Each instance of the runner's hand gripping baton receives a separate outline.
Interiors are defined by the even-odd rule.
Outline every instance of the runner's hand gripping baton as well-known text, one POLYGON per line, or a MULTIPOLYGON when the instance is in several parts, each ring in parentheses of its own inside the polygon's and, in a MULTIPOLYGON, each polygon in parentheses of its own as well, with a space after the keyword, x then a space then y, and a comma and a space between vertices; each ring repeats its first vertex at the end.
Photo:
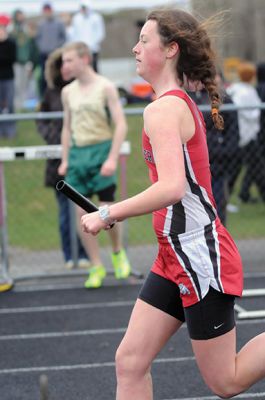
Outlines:
MULTIPOLYGON (((98 211, 98 207, 91 201, 84 196, 73 188, 73 187, 63 180, 61 180, 57 182, 56 187, 57 191, 59 191, 63 193, 63 194, 88 213, 92 213, 93 212, 98 211)), ((111 224, 110 227, 112 228, 115 224, 111 224)))

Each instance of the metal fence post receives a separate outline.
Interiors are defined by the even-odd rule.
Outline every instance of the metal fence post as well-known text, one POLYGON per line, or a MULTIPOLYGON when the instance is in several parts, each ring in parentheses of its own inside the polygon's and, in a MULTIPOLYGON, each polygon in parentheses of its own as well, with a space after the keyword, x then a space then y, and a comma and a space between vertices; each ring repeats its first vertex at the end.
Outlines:
POLYGON ((6 291, 12 288, 13 284, 13 280, 8 273, 9 266, 8 251, 8 240, 7 225, 6 218, 7 220, 6 201, 5 185, 4 176, 4 167, 2 162, 0 162, 0 218, 1 240, 1 258, 0 281, 0 292, 6 291))

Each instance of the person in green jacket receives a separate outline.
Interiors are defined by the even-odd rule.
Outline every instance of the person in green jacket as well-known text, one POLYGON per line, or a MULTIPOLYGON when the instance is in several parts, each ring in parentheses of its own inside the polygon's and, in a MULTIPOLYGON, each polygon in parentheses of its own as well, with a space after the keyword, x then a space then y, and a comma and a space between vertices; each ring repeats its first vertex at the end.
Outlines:
POLYGON ((33 71, 38 62, 38 50, 28 24, 25 15, 22 10, 18 9, 13 13, 13 21, 9 28, 10 37, 13 38, 16 43, 16 62, 14 66, 15 78, 15 109, 18 111, 24 108, 27 97, 29 93, 29 87, 33 71))

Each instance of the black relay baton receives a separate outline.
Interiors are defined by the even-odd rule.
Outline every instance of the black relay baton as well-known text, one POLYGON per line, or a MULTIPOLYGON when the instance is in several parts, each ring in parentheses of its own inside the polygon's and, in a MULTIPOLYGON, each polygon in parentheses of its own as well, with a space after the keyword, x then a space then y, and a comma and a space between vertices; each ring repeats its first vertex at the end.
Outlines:
MULTIPOLYGON (((59 191, 63 193, 63 194, 88 213, 92 213, 93 212, 98 211, 98 207, 91 201, 84 196, 73 188, 73 187, 63 180, 61 180, 57 182, 56 187, 57 191, 59 191)), ((112 228, 115 224, 111 224, 110 227, 112 228)))

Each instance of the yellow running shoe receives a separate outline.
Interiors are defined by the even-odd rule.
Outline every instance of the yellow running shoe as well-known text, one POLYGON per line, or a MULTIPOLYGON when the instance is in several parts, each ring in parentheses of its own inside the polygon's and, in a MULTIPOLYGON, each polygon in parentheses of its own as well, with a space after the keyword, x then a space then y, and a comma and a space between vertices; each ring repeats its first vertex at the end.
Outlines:
POLYGON ((103 280, 105 278, 106 274, 106 270, 104 266, 102 265, 98 265, 91 267, 89 270, 89 274, 88 278, 85 282, 84 286, 88 289, 93 288, 98 288, 102 286, 103 280))
POLYGON ((123 279, 127 278, 130 274, 131 272, 131 268, 130 263, 127 257, 126 253, 124 249, 122 249, 117 253, 112 253, 112 262, 116 279, 123 279))
POLYGON ((10 290, 14 287, 14 283, 12 279, 8 279, 6 280, 1 280, 0 283, 0 292, 5 292, 10 290))

